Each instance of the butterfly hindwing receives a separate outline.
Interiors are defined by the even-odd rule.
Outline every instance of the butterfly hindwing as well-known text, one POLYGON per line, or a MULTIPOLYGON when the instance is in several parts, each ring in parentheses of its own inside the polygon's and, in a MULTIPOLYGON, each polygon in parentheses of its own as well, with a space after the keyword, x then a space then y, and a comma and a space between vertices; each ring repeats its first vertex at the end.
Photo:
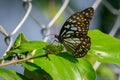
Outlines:
POLYGON ((78 58, 85 56, 90 48, 91 42, 90 43, 90 38, 87 36, 83 36, 80 38, 70 38, 64 39, 63 44, 68 51, 73 53, 74 57, 80 57, 78 58))
POLYGON ((82 57, 86 55, 88 51, 89 49, 90 51, 91 41, 90 43, 90 38, 88 36, 84 36, 80 38, 80 42, 82 42, 77 46, 75 51, 73 55, 76 57, 82 57))

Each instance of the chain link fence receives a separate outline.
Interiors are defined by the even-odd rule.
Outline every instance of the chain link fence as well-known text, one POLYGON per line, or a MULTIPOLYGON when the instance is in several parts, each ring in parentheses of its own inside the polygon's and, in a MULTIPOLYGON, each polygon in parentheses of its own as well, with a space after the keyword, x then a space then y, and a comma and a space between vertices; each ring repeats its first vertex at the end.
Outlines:
MULTIPOLYGON (((52 19, 52 20, 49 21, 47 25, 42 23, 36 19, 32 13, 31 14, 32 8, 32 0, 22 0, 23 6, 25 10, 25 13, 23 17, 16 27, 9 33, 8 34, 7 30, 5 30, 3 25, 1 23, 0 27, 0 31, 2 35, 2 36, 6 37, 4 39, 4 41, 7 46, 7 48, 2 56, 6 55, 6 52, 10 50, 11 46, 12 46, 14 41, 13 36, 18 32, 21 27, 25 28, 22 25, 24 24, 28 17, 31 17, 36 24, 40 26, 41 31, 42 39, 44 42, 48 42, 48 41, 50 37, 50 36, 47 35, 53 34, 51 30, 52 26, 54 25, 56 21, 65 10, 66 9, 71 13, 75 13, 69 5, 69 2, 71 1, 67 0, 63 0, 62 3, 61 7, 60 8, 56 14, 52 19)), ((102 4, 113 14, 117 16, 115 23, 112 27, 111 32, 110 30, 109 35, 114 36, 115 36, 115 35, 117 32, 120 26, 120 9, 118 9, 118 10, 111 5, 107 0, 95 0, 92 6, 94 9, 95 11, 95 13, 98 8, 100 4, 102 4)), ((94 65, 94 69, 97 70, 98 68, 101 64, 101 63, 96 61, 96 63, 94 65)), ((119 76, 119 80, 120 80, 120 70, 119 68, 115 68, 114 71, 115 69, 116 74, 118 74, 119 76)))

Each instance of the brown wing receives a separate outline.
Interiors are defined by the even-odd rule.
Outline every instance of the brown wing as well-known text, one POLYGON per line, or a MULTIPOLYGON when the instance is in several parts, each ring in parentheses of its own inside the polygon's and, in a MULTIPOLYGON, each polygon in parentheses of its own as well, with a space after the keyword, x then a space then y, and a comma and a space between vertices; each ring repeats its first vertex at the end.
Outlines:
POLYGON ((67 50, 68 51, 72 53, 74 57, 79 58, 85 56, 90 48, 91 42, 90 43, 90 38, 87 36, 83 36, 80 38, 70 38, 64 39, 63 44, 67 50))
POLYGON ((85 33, 86 35, 89 28, 90 23, 90 19, 91 20, 94 13, 94 9, 91 7, 88 8, 80 12, 78 12, 69 17, 64 24, 60 32, 59 36, 64 39, 64 38, 75 37, 81 37, 82 33, 84 35, 85 33))

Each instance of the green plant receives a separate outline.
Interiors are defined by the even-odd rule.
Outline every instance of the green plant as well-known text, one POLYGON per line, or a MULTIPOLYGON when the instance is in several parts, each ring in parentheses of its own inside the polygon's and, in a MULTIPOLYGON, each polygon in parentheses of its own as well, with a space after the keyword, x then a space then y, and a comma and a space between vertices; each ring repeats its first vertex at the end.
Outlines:
POLYGON ((103 33, 101 31, 97 30, 90 30, 88 34, 90 36, 91 40, 91 47, 86 56, 82 58, 74 58, 70 52, 63 51, 63 48, 59 47, 57 46, 59 45, 50 44, 40 41, 28 41, 24 36, 22 33, 18 36, 13 46, 10 51, 8 51, 6 56, 4 56, 1 60, 1 62, 5 61, 3 64, 0 64, 0 66, 4 66, 10 64, 16 64, 18 63, 23 65, 24 69, 25 69, 24 74, 20 74, 15 71, 11 70, 3 69, 5 68, 0 68, 0 77, 2 77, 7 80, 14 78, 14 80, 56 80, 96 80, 96 72, 93 68, 93 66, 92 64, 96 61, 98 61, 102 63, 110 63, 115 64, 119 66, 120 64, 120 40, 103 33), (6 61, 10 61, 8 62, 6 62, 6 61), (50 47, 47 46, 49 45, 50 47))

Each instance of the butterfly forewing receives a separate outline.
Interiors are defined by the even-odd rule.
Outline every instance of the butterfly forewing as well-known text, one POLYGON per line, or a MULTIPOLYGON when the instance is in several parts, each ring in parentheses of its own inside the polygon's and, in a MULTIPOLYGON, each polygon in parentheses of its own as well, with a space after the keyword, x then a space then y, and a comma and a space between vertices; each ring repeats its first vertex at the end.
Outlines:
POLYGON ((66 39, 66 36, 75 37, 81 36, 81 34, 87 34, 88 28, 89 30, 90 20, 91 20, 94 13, 94 9, 91 7, 89 8, 88 8, 80 12, 78 12, 69 17, 64 24, 60 32, 59 37, 60 35, 63 39, 65 37, 66 39), (70 34, 68 33, 71 32, 70 34))
POLYGON ((90 39, 87 35, 88 29, 89 29, 90 21, 91 20, 93 15, 94 15, 94 9, 91 7, 88 8, 80 12, 78 12, 69 17, 66 21, 62 27, 60 32, 58 36, 54 36, 57 38, 58 38, 59 42, 63 44, 68 51, 72 52, 75 57, 83 57, 86 53, 87 55, 88 50, 90 49, 90 45, 91 45, 90 39))

